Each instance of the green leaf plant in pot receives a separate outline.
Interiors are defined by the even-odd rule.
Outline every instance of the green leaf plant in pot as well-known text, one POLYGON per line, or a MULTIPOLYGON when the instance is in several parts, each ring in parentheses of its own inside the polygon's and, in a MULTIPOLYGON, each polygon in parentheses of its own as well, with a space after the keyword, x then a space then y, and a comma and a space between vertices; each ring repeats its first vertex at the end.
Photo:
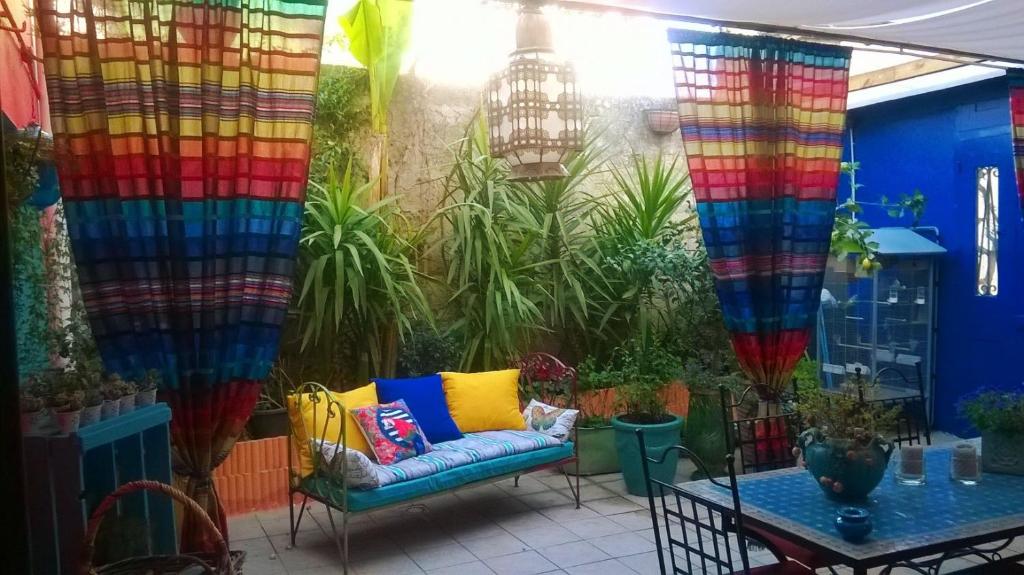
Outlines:
POLYGON ((1021 446, 1024 442, 1024 386, 1017 391, 1009 390, 981 390, 961 400, 959 407, 960 411, 982 435, 982 468, 984 472, 1024 475, 1024 450, 1021 446))
MULTIPOLYGON (((722 416, 721 387, 725 386, 727 392, 740 389, 743 381, 739 376, 731 374, 716 374, 696 360, 692 359, 686 363, 683 380, 689 392, 689 404, 685 427, 684 444, 703 461, 708 472, 716 476, 724 475, 727 451, 726 431, 722 416)), ((698 467, 694 470, 691 480, 704 479, 704 471, 698 467)))
MULTIPOLYGON (((640 341, 634 341, 616 349, 606 370, 621 380, 617 390, 620 413, 612 418, 611 423, 616 435, 615 440, 624 479, 628 493, 644 497, 649 493, 643 475, 641 454, 635 430, 643 429, 647 454, 658 459, 670 447, 678 444, 684 419, 668 412, 661 391, 669 382, 677 380, 681 375, 681 364, 677 358, 648 340, 646 345, 640 341)), ((679 451, 670 451, 664 461, 649 468, 652 478, 669 483, 674 483, 679 451)))
POLYGON ((880 434, 881 430, 891 429, 896 421, 899 408, 889 408, 863 401, 858 393, 826 393, 819 391, 801 398, 797 408, 809 427, 797 440, 797 455, 803 455, 805 466, 828 497, 842 501, 864 501, 883 479, 894 446, 880 434))
POLYGON ((258 401, 248 423, 247 429, 251 439, 262 439, 289 435, 290 429, 290 420, 285 406, 286 396, 294 392, 295 387, 291 378, 280 362, 276 363, 272 368, 264 384, 258 401))
MULTIPOLYGON (((597 368, 594 357, 589 357, 580 364, 579 373, 579 384, 581 417, 576 430, 579 459, 579 474, 585 476, 620 472, 621 468, 618 452, 616 448, 616 433, 611 424, 611 417, 615 409, 614 389, 618 381, 614 374, 597 368)), ((575 473, 576 466, 572 465, 564 468, 567 473, 575 473)))

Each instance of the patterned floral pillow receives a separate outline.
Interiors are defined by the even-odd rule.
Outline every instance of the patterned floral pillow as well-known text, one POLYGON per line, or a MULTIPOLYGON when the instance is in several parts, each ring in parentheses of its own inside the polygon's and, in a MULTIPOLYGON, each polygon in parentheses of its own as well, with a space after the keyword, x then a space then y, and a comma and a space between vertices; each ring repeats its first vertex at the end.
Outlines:
POLYGON ((539 401, 532 399, 523 412, 527 430, 539 432, 566 441, 579 413, 579 410, 557 408, 539 401))
POLYGON ((311 441, 313 448, 319 450, 322 455, 321 466, 328 477, 343 480, 349 487, 363 489, 371 489, 380 486, 381 480, 378 471, 379 466, 363 453, 354 449, 346 449, 330 441, 315 439, 311 441))
POLYGON ((432 447, 403 399, 394 402, 355 409, 350 411, 357 422, 381 465, 389 465, 431 451, 432 447))

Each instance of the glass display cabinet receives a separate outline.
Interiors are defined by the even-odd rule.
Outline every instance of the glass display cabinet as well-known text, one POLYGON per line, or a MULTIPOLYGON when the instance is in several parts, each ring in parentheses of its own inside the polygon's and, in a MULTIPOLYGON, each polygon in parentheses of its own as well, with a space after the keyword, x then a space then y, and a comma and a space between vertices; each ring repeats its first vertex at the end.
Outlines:
POLYGON ((865 273, 857 264, 857 254, 851 254, 844 260, 831 259, 826 272, 813 342, 809 353, 818 361, 824 388, 837 390, 852 380, 858 372, 869 382, 878 382, 868 390, 877 399, 901 397, 917 393, 920 380, 929 406, 933 382, 932 371, 935 339, 937 266, 940 256, 947 251, 926 235, 928 230, 917 231, 906 228, 878 228, 869 239, 879 244, 878 254, 882 269, 865 273))

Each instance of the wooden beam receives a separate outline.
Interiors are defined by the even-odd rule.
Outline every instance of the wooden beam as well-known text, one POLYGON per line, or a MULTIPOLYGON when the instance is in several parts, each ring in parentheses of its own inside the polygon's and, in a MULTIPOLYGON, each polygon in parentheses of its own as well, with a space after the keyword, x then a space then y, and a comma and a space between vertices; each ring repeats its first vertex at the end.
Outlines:
POLYGON ((849 80, 849 92, 892 83, 947 70, 958 68, 969 65, 969 62, 956 62, 922 58, 901 64, 851 76, 849 80))

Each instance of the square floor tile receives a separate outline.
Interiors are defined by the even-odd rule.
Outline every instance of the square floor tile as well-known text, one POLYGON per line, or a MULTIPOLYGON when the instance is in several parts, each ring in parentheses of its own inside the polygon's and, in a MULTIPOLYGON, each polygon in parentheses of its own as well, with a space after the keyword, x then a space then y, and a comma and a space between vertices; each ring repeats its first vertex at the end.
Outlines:
POLYGON ((516 497, 531 508, 540 510, 548 508, 560 506, 572 503, 574 504, 574 500, 568 496, 553 490, 548 490, 540 492, 516 497))
POLYGON ((267 536, 255 514, 248 514, 231 517, 227 520, 228 535, 232 544, 237 541, 262 537, 267 536))
POLYGON ((537 511, 528 511, 496 519, 496 523, 514 535, 518 532, 533 529, 556 525, 553 521, 537 511))
POLYGON ((484 562, 498 575, 535 575, 552 571, 558 569, 555 565, 535 551, 525 552, 488 559, 484 562))
POLYGON ((640 510, 644 509, 641 506, 623 497, 614 497, 584 502, 585 506, 602 515, 612 515, 640 510))
POLYGON ((610 558, 607 554, 585 541, 575 541, 543 548, 538 550, 540 554, 560 567, 564 568, 606 560, 610 558))
POLYGON ((528 529, 521 531, 514 531, 515 536, 534 549, 567 542, 572 541, 576 541, 580 539, 577 535, 565 528, 557 525, 551 525, 534 529, 528 529))
POLYGON ((516 537, 502 530, 502 534, 486 537, 473 539, 462 542, 463 546, 480 559, 487 559, 504 555, 508 555, 530 550, 530 546, 525 543, 516 537))
POLYGON ((488 567, 481 561, 474 562, 435 570, 428 571, 428 575, 494 575, 494 571, 488 567))
POLYGON ((587 540, 607 535, 626 532, 628 530, 624 526, 606 517, 592 517, 592 518, 573 521, 568 521, 562 522, 563 526, 577 535, 581 538, 587 540))
POLYGON ((632 569, 615 559, 609 559, 609 560, 572 567, 567 568, 565 571, 570 575, 624 575, 633 573, 632 569))
POLYGON ((557 523, 569 521, 576 521, 600 516, 594 511, 585 507, 576 508, 574 504, 538 509, 539 512, 557 523))
POLYGON ((654 543, 634 533, 622 533, 587 540, 593 545, 613 557, 620 557, 642 553, 656 550, 654 543))
POLYGON ((460 544, 455 543, 441 545, 417 547, 406 552, 419 567, 427 571, 477 561, 477 557, 460 544))
POLYGON ((605 516, 609 519, 615 522, 630 531, 636 531, 652 529, 652 519, 649 510, 641 510, 605 516))

